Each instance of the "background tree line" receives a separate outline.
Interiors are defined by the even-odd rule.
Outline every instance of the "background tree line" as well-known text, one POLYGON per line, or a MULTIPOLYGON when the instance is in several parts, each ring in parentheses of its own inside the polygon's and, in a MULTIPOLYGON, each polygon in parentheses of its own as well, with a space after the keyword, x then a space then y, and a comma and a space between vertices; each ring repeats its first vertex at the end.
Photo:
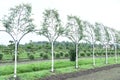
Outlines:
MULTIPOLYGON (((38 42, 33 42, 31 41, 30 43, 22 44, 19 45, 18 54, 19 60, 31 59, 29 56, 31 55, 35 58, 31 58, 34 59, 51 59, 51 52, 50 54, 51 47, 50 43, 46 41, 38 42)), ((63 59, 61 58, 69 58, 70 56, 69 51, 70 49, 74 49, 73 43, 72 42, 68 42, 62 41, 64 42, 55 42, 54 47, 55 45, 55 52, 54 50, 55 58, 63 59)), ((92 45, 88 43, 80 43, 78 49, 80 49, 80 51, 78 53, 79 57, 92 57, 92 45)), ((8 58, 8 60, 12 60, 14 58, 13 54, 14 56, 14 50, 13 52, 14 46, 13 44, 12 46, 10 42, 10 44, 6 46, 4 45, 0 45, 0 50, 2 54, 3 52, 4 57, 3 58, 2 56, 3 60, 7 60, 7 57, 4 56, 12 56, 8 58)), ((99 44, 95 44, 95 55, 98 57, 104 57, 105 55, 105 49, 101 47, 103 46, 99 44)), ((110 56, 114 56, 114 49, 113 45, 110 45, 108 49, 108 55, 110 56)), ((119 52, 120 47, 118 45, 117 49, 118 49, 117 53, 120 54, 120 50, 119 52)))

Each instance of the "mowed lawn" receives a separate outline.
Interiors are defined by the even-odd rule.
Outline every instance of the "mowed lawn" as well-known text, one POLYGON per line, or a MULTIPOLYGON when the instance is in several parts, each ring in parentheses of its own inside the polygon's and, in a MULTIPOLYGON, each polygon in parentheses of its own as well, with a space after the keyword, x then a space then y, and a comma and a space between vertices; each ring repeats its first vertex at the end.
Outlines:
MULTIPOLYGON (((105 62, 105 58, 97 58, 96 61, 96 66, 93 66, 92 63, 92 58, 79 58, 79 69, 75 69, 75 62, 71 62, 69 59, 61 60, 55 60, 55 72, 53 73, 50 72, 51 66, 51 61, 47 60, 48 61, 35 61, 22 63, 18 63, 17 71, 18 75, 21 80, 34 80, 40 78, 46 77, 47 76, 60 74, 73 72, 83 70, 89 69, 97 67, 106 66, 105 62)), ((0 66, 0 80, 5 80, 13 76, 14 68, 14 67, 13 63, 9 64, 11 63, 7 64, 5 64, 4 66, 4 64, 0 66)), ((115 59, 114 57, 110 57, 108 61, 110 63, 108 64, 107 65, 115 64, 115 59)), ((118 63, 120 63, 120 58, 118 58, 118 63)))

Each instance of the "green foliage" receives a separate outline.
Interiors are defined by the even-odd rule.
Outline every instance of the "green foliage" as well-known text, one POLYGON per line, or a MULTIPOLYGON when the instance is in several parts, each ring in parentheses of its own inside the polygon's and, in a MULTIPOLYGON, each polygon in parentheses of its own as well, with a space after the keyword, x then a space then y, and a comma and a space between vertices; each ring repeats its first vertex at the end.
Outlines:
POLYGON ((85 57, 85 53, 80 53, 80 56, 85 57))
POLYGON ((63 28, 61 26, 61 20, 59 18, 59 12, 58 14, 57 10, 51 9, 47 9, 49 10, 45 10, 43 13, 43 20, 44 18, 42 25, 43 26, 39 33, 40 34, 41 34, 48 38, 50 42, 55 41, 63 32, 63 28))
POLYGON ((68 38, 75 43, 79 43, 79 42, 83 37, 83 26, 81 22, 82 22, 79 17, 75 16, 71 16, 73 15, 69 16, 68 17, 67 27, 65 33, 68 38))
POLYGON ((0 52, 0 60, 2 60, 3 56, 2 52, 1 54, 0 52))
POLYGON ((28 57, 31 53, 32 52, 30 52, 25 53, 27 54, 28 57))
POLYGON ((86 51, 85 50, 81 50, 79 53, 79 57, 85 57, 85 53, 86 51))
POLYGON ((111 51, 111 55, 114 55, 115 52, 113 51, 111 51))
POLYGON ((68 58, 69 56, 68 52, 67 54, 66 52, 64 55, 65 58, 68 58))
POLYGON ((91 56, 92 55, 88 52, 87 51, 87 56, 91 56))
POLYGON ((5 52, 2 60, 12 60, 12 55, 10 54, 5 54, 5 52))
POLYGON ((29 57, 30 60, 34 60, 35 58, 33 54, 30 54, 29 57))
POLYGON ((62 52, 59 53, 61 57, 62 56, 65 54, 62 52))
POLYGON ((32 9, 30 4, 20 4, 22 5, 15 6, 15 7, 10 9, 10 12, 7 16, 5 15, 2 21, 4 25, 4 26, 6 29, 8 33, 14 33, 15 32, 16 34, 15 29, 17 29, 17 34, 18 33, 22 32, 23 34, 30 31, 33 31, 34 27, 34 25, 32 23, 33 19, 31 17, 31 11, 32 9), (16 27, 17 25, 17 28, 16 27))
MULTIPOLYGON (((51 55, 50 50, 47 50, 46 47, 48 44, 49 43, 44 41, 42 42, 32 42, 32 50, 33 49, 35 49, 31 52, 32 51, 28 51, 27 46, 31 44, 31 43, 28 43, 24 45, 19 45, 19 48, 23 49, 21 50, 23 51, 18 54, 19 56, 19 60, 29 59, 29 55, 32 54, 33 54, 35 58, 33 59, 39 59, 37 58, 42 59, 43 59, 43 55, 46 54, 44 55, 49 57, 45 59, 50 59, 51 57, 51 55), (38 46, 42 46, 40 50, 38 46)), ((58 58, 69 58, 69 50, 75 47, 73 46, 72 42, 55 42, 54 46, 55 48, 54 47, 55 52, 57 52, 53 54, 55 54, 54 56, 56 57, 56 53, 60 53, 60 57, 58 58), (65 49, 59 49, 59 46, 62 46, 63 44, 64 48, 65 49)), ((92 57, 92 48, 88 46, 90 46, 89 43, 80 43, 79 50, 80 48, 79 54, 79 58, 80 56, 82 57, 86 57, 91 55, 92 57)), ((13 60, 13 56, 11 54, 7 53, 8 54, 4 53, 4 51, 9 49, 9 46, 4 47, 4 46, 0 48, 2 52, 0 52, 4 54, 4 55, 2 59, 4 61, 6 61, 13 60)), ((103 49, 100 45, 94 44, 96 45, 95 48, 95 55, 100 56, 104 56, 105 54, 105 49, 103 49)), ((112 49, 108 50, 109 56, 114 56, 114 50, 110 50, 112 49)), ((117 51, 118 55, 120 53, 119 48, 117 51)))
POLYGON ((48 59, 49 58, 48 54, 43 54, 43 59, 48 59))
POLYGON ((100 29, 101 29, 99 25, 101 25, 99 23, 95 23, 95 30, 94 28, 95 36, 97 41, 100 41, 101 37, 100 29))
POLYGON ((60 58, 60 54, 58 53, 56 53, 55 56, 56 58, 60 58))
POLYGON ((76 59, 76 53, 75 49, 71 49, 69 52, 70 56, 70 61, 75 61, 76 59))
POLYGON ((22 59, 20 60, 27 58, 28 58, 29 54, 29 51, 28 53, 26 52, 21 52, 23 53, 19 53, 19 60, 22 59))
POLYGON ((43 54, 45 53, 40 53, 40 57, 43 57, 43 54))
POLYGON ((14 68, 15 67, 11 66, 7 65, 9 66, 4 66, 0 67, 0 75, 4 75, 13 74, 14 68))

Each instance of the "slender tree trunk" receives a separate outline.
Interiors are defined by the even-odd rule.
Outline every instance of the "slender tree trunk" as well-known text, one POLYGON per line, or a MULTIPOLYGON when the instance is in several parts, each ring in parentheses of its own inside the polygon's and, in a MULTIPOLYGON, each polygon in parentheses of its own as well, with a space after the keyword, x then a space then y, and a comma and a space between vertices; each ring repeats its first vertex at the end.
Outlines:
POLYGON ((106 52, 105 59, 105 63, 108 64, 108 57, 107 48, 107 44, 106 46, 106 52))
POLYGON ((76 43, 76 70, 78 67, 78 43, 76 43))
POLYGON ((18 77, 17 76, 17 55, 18 45, 18 41, 16 39, 15 44, 15 49, 14 56, 15 54, 14 66, 14 78, 18 77))
POLYGON ((115 46, 115 61, 117 64, 117 52, 116 43, 115 46))
POLYGON ((93 44, 93 66, 95 66, 95 59, 94 48, 94 42, 93 44))
POLYGON ((54 52, 53 42, 51 42, 52 47, 51 52, 52 50, 52 61, 51 68, 51 72, 54 72, 54 54, 53 50, 54 52))

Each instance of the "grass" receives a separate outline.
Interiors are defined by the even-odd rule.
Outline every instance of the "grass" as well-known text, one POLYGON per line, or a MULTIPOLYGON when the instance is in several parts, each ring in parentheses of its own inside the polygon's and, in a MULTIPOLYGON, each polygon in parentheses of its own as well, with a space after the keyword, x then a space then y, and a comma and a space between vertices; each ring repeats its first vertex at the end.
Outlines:
MULTIPOLYGON (((35 71, 48 70, 51 68, 51 62, 49 61, 45 61, 47 62, 43 62, 37 63, 39 62, 28 64, 18 64, 17 71, 19 73, 31 72, 35 71)), ((61 60, 60 61, 56 61, 55 64, 55 69, 60 68, 66 67, 73 66, 76 64, 73 62, 61 60)), ((14 66, 12 65, 8 65, 10 66, 1 66, 0 69, 0 75, 6 75, 13 74, 13 72, 14 66)))
MULTIPOLYGON (((74 72, 80 70, 84 70, 93 68, 95 67, 92 64, 92 58, 82 58, 80 59, 79 60, 79 69, 75 69, 75 62, 71 62, 68 60, 56 60, 55 63, 55 73, 51 73, 50 71, 51 67, 51 61, 39 62, 38 64, 38 62, 26 64, 18 64, 18 68, 17 69, 18 75, 21 79, 22 80, 34 80, 40 78, 44 78, 42 77, 53 75, 67 73, 74 72)), ((0 80, 4 80, 9 78, 9 77, 13 76, 13 72, 14 66, 12 65, 8 65, 10 66, 0 66, 0 80)), ((96 67, 106 66, 105 61, 105 59, 103 58, 97 58, 96 60, 96 64, 95 68, 96 67)), ((109 64, 106 65, 108 65, 115 64, 115 61, 113 57, 110 57, 109 60, 109 64)), ((119 62, 117 63, 120 63, 120 61, 118 60, 119 62)))
POLYGON ((12 55, 8 54, 4 55, 3 56, 3 60, 11 60, 12 59, 12 55))

